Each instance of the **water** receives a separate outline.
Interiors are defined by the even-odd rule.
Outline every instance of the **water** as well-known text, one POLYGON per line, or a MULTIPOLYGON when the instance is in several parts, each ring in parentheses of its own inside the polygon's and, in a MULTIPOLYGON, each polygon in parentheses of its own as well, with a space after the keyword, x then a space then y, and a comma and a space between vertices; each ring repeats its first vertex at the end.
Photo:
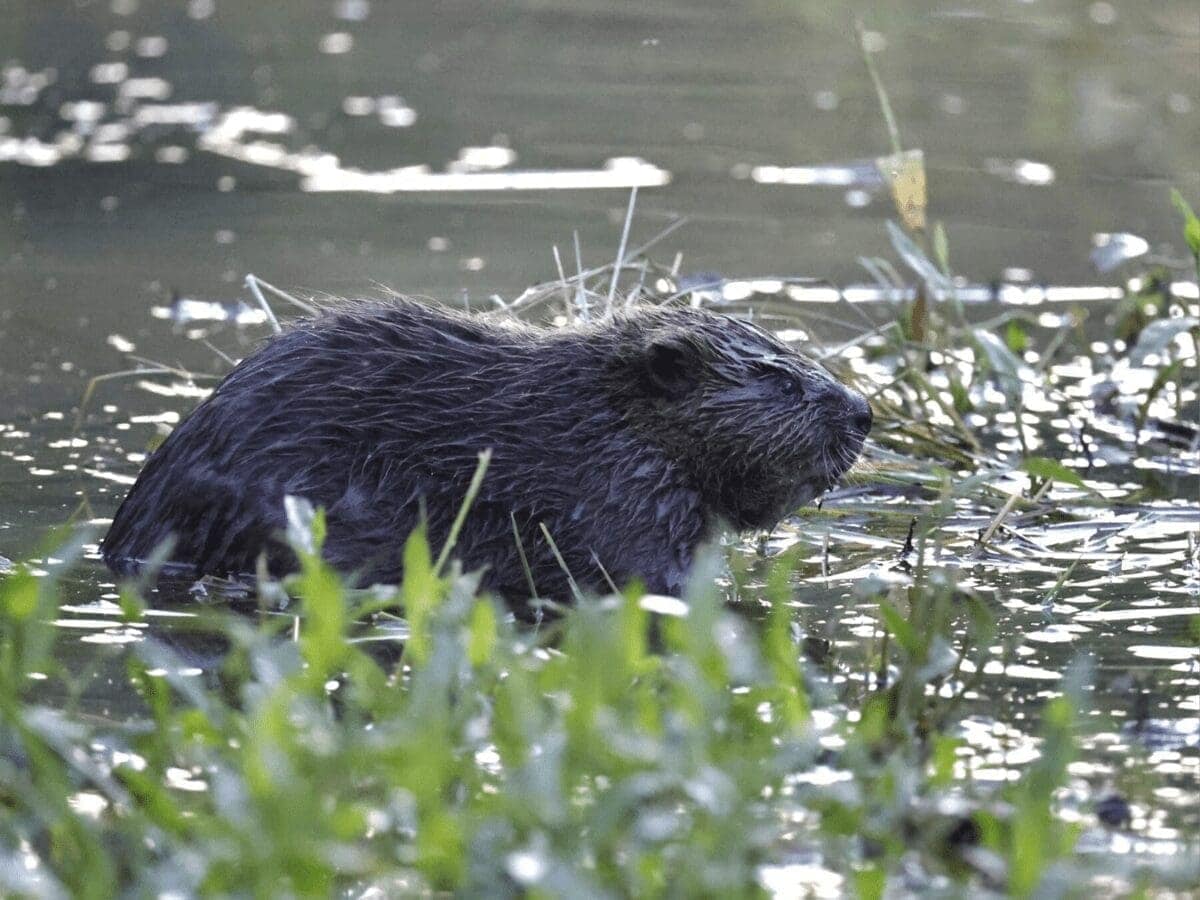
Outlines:
MULTIPOLYGON (((897 259, 883 223, 895 214, 872 161, 891 149, 847 12, 836 6, 660 2, 611 8, 580 2, 430 5, 346 0, 272 8, 210 0, 57 4, 0 0, 0 524, 0 562, 30 557, 47 530, 74 516, 102 528, 148 452, 226 367, 267 333, 240 283, 248 271, 302 294, 367 295, 389 288, 482 305, 556 276, 554 247, 571 272, 577 231, 585 269, 613 259, 630 187, 640 186, 631 246, 687 218, 653 253, 658 262, 720 281, 721 298, 745 303, 776 326, 836 344, 862 323, 892 317, 865 258, 897 259), (192 372, 96 382, 78 427, 75 416, 92 378, 148 363, 192 372), (785 275, 828 282, 789 290, 785 275)), ((1199 197, 1200 23, 1188 1, 892 4, 866 22, 905 146, 924 149, 932 219, 943 221, 972 318, 984 319, 1014 301, 1052 313, 1082 300, 1093 340, 1112 342, 1105 319, 1136 267, 1185 257, 1167 188, 1199 197)), ((969 766, 976 778, 1011 779, 1028 756, 1030 720, 1075 657, 1089 658, 1097 678, 1085 715, 1097 719, 1075 771, 1085 795, 1132 793, 1134 828, 1100 843, 1115 852, 1170 850, 1199 830, 1200 660, 1186 630, 1200 603, 1197 455, 1160 443, 1139 451, 1119 410, 1092 418, 1087 452, 1053 414, 1058 395, 1046 398, 1031 438, 1040 453, 1085 467, 1089 485, 1122 501, 1100 505, 1077 491, 1054 488, 1054 510, 1020 514, 987 552, 972 548, 996 506, 960 501, 926 551, 990 601, 1012 646, 997 654, 972 698, 969 766), (1156 782, 1132 788, 1122 775, 1128 756, 1147 762, 1156 782)), ((806 555, 796 590, 797 622, 855 672, 877 634, 874 615, 850 590, 863 575, 907 579, 900 557, 910 519, 932 508, 929 491, 849 491, 773 534, 767 554, 800 542, 806 555)), ((124 687, 123 656, 144 634, 186 632, 191 600, 166 601, 142 623, 116 625, 115 586, 94 560, 68 584, 60 651, 77 681, 47 700, 117 722, 139 709, 124 687)), ((1057 390, 1080 401, 1111 377, 1087 359, 1062 361, 1051 371, 1057 390)), ((739 600, 753 605, 760 560, 748 544, 739 600)), ((1001 450, 1018 448, 1012 418, 987 432, 1001 450)))

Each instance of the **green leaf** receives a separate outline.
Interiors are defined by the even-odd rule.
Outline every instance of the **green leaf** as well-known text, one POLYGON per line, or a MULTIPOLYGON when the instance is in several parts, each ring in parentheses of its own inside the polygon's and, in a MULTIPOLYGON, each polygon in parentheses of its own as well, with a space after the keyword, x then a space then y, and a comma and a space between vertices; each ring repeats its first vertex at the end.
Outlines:
POLYGON ((854 872, 854 880, 857 896, 863 900, 877 900, 883 896, 886 885, 886 871, 877 865, 854 872))
POLYGON ((618 641, 622 651, 626 670, 632 673, 640 670, 643 666, 647 651, 646 646, 647 614, 641 605, 641 590, 631 589, 622 594, 620 612, 618 618, 618 641))
POLYGON ((955 410, 961 414, 972 411, 973 407, 968 389, 959 378, 952 377, 949 382, 948 386, 955 410))
POLYGON ((484 599, 476 602, 472 610, 469 628, 469 638, 467 652, 469 660, 473 666, 483 665, 491 659, 497 636, 495 609, 490 601, 484 599))
POLYGON ((489 447, 479 453, 477 465, 470 482, 468 488, 434 568, 435 574, 441 574, 457 541, 457 539, 469 511, 480 490, 490 462, 492 451, 489 447))
POLYGON ((136 591, 126 586, 121 588, 118 601, 122 611, 123 618, 127 621, 135 621, 141 619, 145 610, 145 603, 136 591))
POLYGON ((38 579, 27 571, 22 570, 7 578, 0 593, 0 607, 6 617, 15 621, 23 621, 33 615, 38 605, 38 579))
POLYGON ((889 700, 887 694, 882 692, 871 695, 863 706, 860 719, 854 732, 856 738, 869 746, 877 744, 882 740, 888 732, 890 719, 889 712, 889 700))
POLYGON ((983 328, 973 328, 970 332, 978 351, 982 356, 981 367, 995 375, 1000 388, 1013 404, 1021 395, 1022 386, 1020 373, 1022 362, 1009 347, 1001 336, 983 328))
POLYGON ((1069 484, 1094 493, 1093 489, 1087 486, 1078 474, 1057 461, 1043 457, 1029 457, 1022 462, 1020 469, 1033 477, 1069 484))
POLYGON ((1188 316, 1182 316, 1155 320, 1142 329, 1136 344, 1130 352, 1130 362, 1136 366, 1142 366, 1150 354, 1161 356, 1171 342, 1180 334, 1200 327, 1200 318, 1188 316))
POLYGON ((323 684, 327 677, 336 674, 345 655, 347 644, 345 631, 347 627, 344 589, 338 574, 317 556, 302 557, 303 572, 297 583, 304 613, 300 644, 302 654, 309 666, 309 674, 312 680, 323 684))
POLYGON ((947 278, 951 277, 950 263, 947 234, 943 222, 939 220, 935 224, 932 236, 933 251, 941 271, 947 278))
POLYGON ((1014 354, 1021 354, 1029 347, 1029 339, 1028 335, 1020 322, 1013 320, 1008 323, 1005 336, 1005 340, 1008 347, 1014 354))
POLYGON ((1163 389, 1168 383, 1179 378, 1182 371, 1184 359, 1176 359, 1169 365, 1159 369, 1151 386, 1147 391, 1145 400, 1141 404, 1136 421, 1136 425, 1139 432, 1144 426, 1149 414, 1149 409, 1163 389))
POLYGON ((957 758, 957 749, 965 744, 963 740, 946 734, 938 734, 934 740, 932 758, 932 783, 938 786, 947 786, 954 780, 954 765, 957 758))
POLYGON ((921 651, 921 642, 916 632, 912 626, 899 612, 893 605, 885 601, 880 601, 880 609, 885 625, 908 655, 912 658, 918 658, 921 651))
POLYGON ((421 525, 411 534, 405 544, 403 555, 403 580, 401 588, 402 603, 410 625, 411 634, 406 646, 406 654, 417 664, 423 663, 428 657, 431 641, 430 631, 432 614, 442 600, 443 587, 433 568, 433 562, 424 525, 421 525))
POLYGON ((1172 202, 1184 220, 1184 238, 1189 248, 1200 264, 1200 219, 1196 215, 1189 204, 1178 190, 1172 188, 1171 195, 1172 202))
POLYGON ((932 262, 921 248, 898 226, 893 221, 887 220, 886 227, 894 249, 901 258, 924 282, 934 293, 940 296, 953 291, 953 282, 932 262))
POLYGON ((299 556, 314 556, 319 553, 318 532, 321 528, 316 522, 318 513, 313 504, 306 498, 291 495, 287 495, 283 498, 286 518, 286 532, 289 545, 299 556))

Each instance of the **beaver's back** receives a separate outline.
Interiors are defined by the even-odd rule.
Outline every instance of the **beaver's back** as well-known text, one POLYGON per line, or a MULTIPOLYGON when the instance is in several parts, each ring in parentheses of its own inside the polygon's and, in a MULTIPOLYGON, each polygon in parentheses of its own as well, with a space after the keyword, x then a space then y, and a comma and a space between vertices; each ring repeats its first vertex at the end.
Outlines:
MULTIPOLYGON (((497 324, 404 301, 322 315, 280 334, 239 364, 153 454, 119 510, 103 543, 104 558, 119 572, 134 569, 168 538, 175 541, 169 559, 196 574, 238 575, 253 572, 260 552, 277 574, 295 563, 278 537, 285 527, 284 495, 300 496, 327 510, 327 555, 337 566, 385 581, 399 577, 399 547, 425 512, 432 541, 442 540, 483 449, 492 450, 489 474, 460 544, 494 545, 485 556, 495 583, 518 580, 512 587, 524 587, 524 574, 500 560, 518 563, 510 515, 516 519, 534 561, 556 585, 562 577, 539 531, 541 522, 567 532, 581 531, 580 497, 612 494, 610 479, 629 463, 643 471, 628 479, 663 482, 668 467, 660 454, 637 449, 603 391, 605 355, 612 352, 604 333, 553 332, 517 324, 497 324), (596 476, 597 459, 615 457, 611 470, 596 476)), ((580 563, 589 572, 595 566, 586 555, 580 563)))

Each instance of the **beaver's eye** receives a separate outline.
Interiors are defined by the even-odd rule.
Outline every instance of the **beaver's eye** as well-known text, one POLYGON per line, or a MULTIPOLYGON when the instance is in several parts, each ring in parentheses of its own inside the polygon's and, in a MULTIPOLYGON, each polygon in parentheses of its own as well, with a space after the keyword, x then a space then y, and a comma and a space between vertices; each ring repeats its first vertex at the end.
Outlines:
POLYGON ((803 389, 798 379, 785 372, 774 370, 769 372, 765 376, 778 391, 785 396, 799 399, 803 394, 803 389))

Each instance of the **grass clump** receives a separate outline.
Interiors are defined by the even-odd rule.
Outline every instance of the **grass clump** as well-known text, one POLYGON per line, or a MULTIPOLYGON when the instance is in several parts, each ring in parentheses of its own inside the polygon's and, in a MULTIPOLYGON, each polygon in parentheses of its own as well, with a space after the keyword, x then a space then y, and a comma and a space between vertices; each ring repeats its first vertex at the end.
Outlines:
POLYGON ((129 683, 145 701, 145 719, 87 733, 36 704, 30 673, 51 668, 53 580, 18 572, 4 584, 3 719, 6 747, 0 834, 7 891, 86 896, 149 892, 325 895, 375 886, 389 892, 452 890, 497 896, 537 889, 557 895, 747 893, 780 828, 764 798, 787 772, 806 766, 815 751, 794 667, 769 664, 745 626, 723 610, 714 590, 697 592, 687 616, 657 616, 642 609, 637 593, 586 602, 538 635, 519 628, 489 598, 476 596, 477 579, 453 569, 441 575, 421 531, 407 541, 404 595, 416 610, 402 654, 355 636, 355 623, 388 596, 351 591, 318 556, 319 539, 296 545, 303 569, 286 586, 299 598, 300 626, 289 640, 290 618, 268 617, 257 627, 236 615, 208 621, 231 648, 207 685, 176 650, 151 638, 130 661, 129 683))

